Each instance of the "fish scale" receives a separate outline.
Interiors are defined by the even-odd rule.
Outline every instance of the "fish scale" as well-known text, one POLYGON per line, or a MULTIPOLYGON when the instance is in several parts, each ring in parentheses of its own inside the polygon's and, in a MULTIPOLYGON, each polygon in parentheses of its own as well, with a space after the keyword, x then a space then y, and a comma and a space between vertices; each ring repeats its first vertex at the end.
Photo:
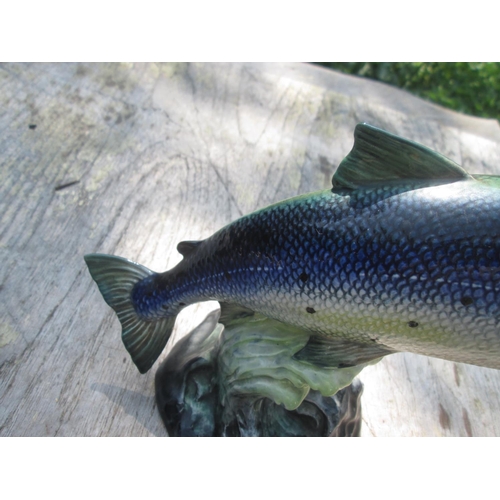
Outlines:
POLYGON ((147 273, 131 287, 123 285, 122 296, 110 292, 118 273, 101 278, 113 256, 86 256, 89 268, 105 299, 127 322, 122 334, 139 339, 129 351, 141 371, 149 369, 168 339, 177 314, 185 305, 206 300, 234 304, 299 330, 310 338, 310 346, 301 353, 302 358, 325 366, 338 364, 344 351, 347 365, 356 364, 354 352, 359 351, 362 360, 381 355, 397 351, 407 351, 459 361, 500 368, 500 214, 500 180, 491 176, 472 176, 451 161, 424 147, 366 125, 356 127, 354 148, 341 164, 333 178, 333 188, 283 201, 237 220, 203 241, 180 243, 178 248, 185 258, 174 268, 164 273, 147 273), (153 339, 148 331, 158 320, 164 324, 163 340, 153 339))

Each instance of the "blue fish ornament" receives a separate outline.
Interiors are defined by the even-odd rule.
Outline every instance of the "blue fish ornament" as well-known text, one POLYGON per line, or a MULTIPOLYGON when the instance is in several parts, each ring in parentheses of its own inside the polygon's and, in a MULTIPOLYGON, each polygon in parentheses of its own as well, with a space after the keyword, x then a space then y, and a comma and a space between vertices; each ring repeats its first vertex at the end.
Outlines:
MULTIPOLYGON (((335 172, 331 189, 291 198, 244 216, 202 241, 183 241, 177 247, 184 259, 172 269, 159 274, 124 258, 99 254, 85 255, 85 261, 105 300, 121 321, 123 343, 141 374, 148 371, 162 352, 170 336, 179 312, 188 305, 213 299, 222 303, 221 323, 238 331, 240 336, 262 332, 267 341, 260 345, 253 342, 254 358, 274 351, 283 358, 283 350, 275 346, 286 343, 291 362, 307 367, 309 386, 327 384, 314 381, 317 373, 346 373, 344 378, 324 392, 332 392, 348 384, 363 366, 391 353, 404 351, 500 369, 500 176, 471 175, 454 162, 428 148, 366 124, 356 126, 354 147, 335 172)), ((291 409, 302 397, 284 404, 291 409)))

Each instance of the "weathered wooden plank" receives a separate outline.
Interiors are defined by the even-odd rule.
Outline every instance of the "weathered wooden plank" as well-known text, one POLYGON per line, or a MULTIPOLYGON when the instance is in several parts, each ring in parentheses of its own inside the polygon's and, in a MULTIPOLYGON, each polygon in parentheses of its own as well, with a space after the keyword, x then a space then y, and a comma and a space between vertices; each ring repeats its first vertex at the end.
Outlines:
MULTIPOLYGON (((365 121, 433 147, 474 172, 499 173, 500 131, 496 121, 471 118, 445 110, 390 87, 301 64, 33 64, 0 66, 0 258, 0 435, 166 435, 154 404, 153 371, 141 377, 121 345, 119 323, 101 299, 86 270, 82 255, 96 251, 126 256, 156 270, 164 270, 181 259, 174 249, 179 240, 204 238, 223 225, 252 210, 293 195, 327 187, 337 164, 352 147, 354 124, 365 121)), ((363 371, 363 435, 500 435, 500 372, 408 354, 396 354, 363 371)), ((176 335, 183 335, 204 316, 199 307, 184 311, 176 327, 176 335)))

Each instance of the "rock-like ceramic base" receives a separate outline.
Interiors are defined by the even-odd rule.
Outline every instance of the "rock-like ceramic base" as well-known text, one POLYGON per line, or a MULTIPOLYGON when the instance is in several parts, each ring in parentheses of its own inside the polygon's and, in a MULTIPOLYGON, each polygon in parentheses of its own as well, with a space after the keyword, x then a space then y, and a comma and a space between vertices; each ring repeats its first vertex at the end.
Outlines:
POLYGON ((265 397, 240 395, 226 398, 219 384, 216 364, 200 357, 191 360, 178 370, 172 371, 167 359, 161 366, 156 375, 156 399, 163 421, 170 436, 358 436, 361 428, 361 404, 362 384, 356 378, 353 383, 330 397, 324 397, 317 391, 311 390, 297 409, 289 411, 265 397))

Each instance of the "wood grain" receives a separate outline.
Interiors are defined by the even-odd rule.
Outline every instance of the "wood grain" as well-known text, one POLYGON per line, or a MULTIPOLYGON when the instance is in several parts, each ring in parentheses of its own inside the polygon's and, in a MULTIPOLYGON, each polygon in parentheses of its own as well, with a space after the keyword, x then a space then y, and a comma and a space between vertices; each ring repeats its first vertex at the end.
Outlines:
MULTIPOLYGON (((478 119, 450 112, 388 86, 302 64, 1 64, 0 69, 0 300, 0 436, 166 436, 154 402, 154 370, 141 377, 121 344, 119 323, 101 298, 84 265, 83 254, 93 252, 113 253, 132 259, 160 272, 181 260, 174 248, 180 240, 205 238, 221 226, 253 210, 294 195, 328 187, 335 168, 352 147, 354 124, 364 121, 422 143, 446 155, 474 173, 499 173, 500 133, 497 121, 478 119)), ((363 371, 363 436, 500 436, 500 372, 408 354, 396 354, 363 371)), ((214 304, 186 308, 176 326, 175 337, 188 333, 214 304)))

